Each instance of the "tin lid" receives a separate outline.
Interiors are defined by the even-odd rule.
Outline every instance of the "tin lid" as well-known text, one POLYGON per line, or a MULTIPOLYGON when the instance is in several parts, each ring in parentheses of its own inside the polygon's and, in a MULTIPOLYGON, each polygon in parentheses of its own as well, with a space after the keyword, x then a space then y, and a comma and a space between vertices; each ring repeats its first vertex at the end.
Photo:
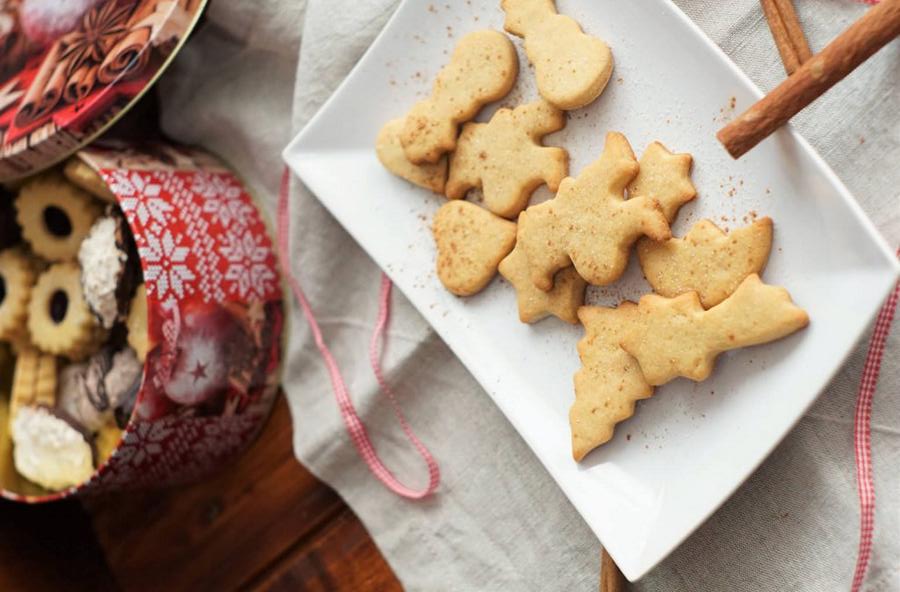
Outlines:
POLYGON ((35 173, 62 160, 95 139, 141 98, 166 68, 200 18, 207 0, 0 0, 0 181, 7 181, 35 173))

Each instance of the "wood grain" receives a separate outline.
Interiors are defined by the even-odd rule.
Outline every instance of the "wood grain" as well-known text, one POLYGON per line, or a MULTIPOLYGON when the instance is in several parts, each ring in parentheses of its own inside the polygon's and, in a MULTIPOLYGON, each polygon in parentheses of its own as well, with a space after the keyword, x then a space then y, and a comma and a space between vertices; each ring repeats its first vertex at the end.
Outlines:
POLYGON ((717 133, 718 138, 733 157, 738 158, 764 139, 844 77, 882 47, 900 34, 900 0, 882 0, 820 52, 807 61, 785 81, 744 113, 717 133))
POLYGON ((383 592, 402 591, 402 587, 389 569, 385 569, 384 560, 360 522, 349 510, 344 510, 337 519, 329 523, 321 534, 289 555, 248 589, 255 591, 293 592, 299 590, 314 592, 330 592, 336 590, 367 590, 383 592))
POLYGON ((627 581, 607 551, 603 549, 601 555, 601 569, 600 592, 626 592, 627 588, 627 581))
MULTIPOLYGON (((206 482, 173 490, 93 499, 85 502, 115 579, 127 590, 170 590, 179 589, 230 590, 249 587, 252 582, 278 581, 278 573, 290 574, 294 563, 310 566, 315 559, 306 557, 307 550, 319 557, 344 556, 349 562, 339 567, 344 571, 370 570, 352 577, 397 581, 359 522, 353 528, 345 525, 355 519, 337 495, 302 467, 293 456, 291 419, 285 402, 280 400, 260 440, 232 468, 206 482), (339 539, 343 532, 354 536, 351 546, 339 539), (333 531, 332 523, 339 518, 345 530, 333 531), (362 559, 353 555, 358 548, 362 559)), ((359 587, 334 590, 367 590, 359 587)), ((333 573, 336 582, 345 581, 333 573)))

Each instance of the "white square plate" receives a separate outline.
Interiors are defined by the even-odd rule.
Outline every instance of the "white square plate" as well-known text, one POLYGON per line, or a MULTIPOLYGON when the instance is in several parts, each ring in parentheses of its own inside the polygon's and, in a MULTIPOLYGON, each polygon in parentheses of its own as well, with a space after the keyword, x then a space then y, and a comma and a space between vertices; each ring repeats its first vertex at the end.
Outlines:
MULTIPOLYGON (((567 412, 574 397, 571 377, 580 365, 575 346, 583 331, 552 319, 530 326, 519 323, 512 287, 498 279, 478 296, 460 300, 444 290, 434 274, 435 249, 429 227, 431 217, 444 200, 390 175, 377 161, 373 146, 380 127, 427 94, 434 77, 462 34, 484 28, 503 29, 498 0, 437 2, 407 0, 345 82, 284 153, 293 170, 389 275, 465 364, 532 448, 630 580, 640 578, 701 524, 757 467, 821 392, 856 343, 898 275, 896 260, 841 182, 801 137, 786 127, 738 162, 733 161, 715 139, 716 129, 759 97, 761 93, 693 23, 666 0, 628 2, 559 0, 557 7, 610 44, 617 62, 611 82, 601 98, 587 108, 571 113, 567 128, 544 141, 570 150, 572 175, 599 156, 607 130, 624 131, 638 154, 657 138, 674 151, 693 153, 699 199, 683 208, 673 231, 680 236, 701 217, 710 217, 723 227, 739 227, 751 211, 775 219, 775 243, 763 280, 786 287, 813 319, 809 328, 779 342, 722 356, 711 379, 701 384, 679 379, 657 390, 656 396, 640 405, 634 418, 618 427, 614 439, 577 464, 571 458, 567 412)), ((633 260, 623 280, 605 289, 591 289, 590 302, 612 304, 650 291, 633 260)), ((511 106, 536 99, 532 75, 516 38, 521 69, 518 85, 501 104, 511 106)), ((536 199, 549 197, 544 187, 536 199)))

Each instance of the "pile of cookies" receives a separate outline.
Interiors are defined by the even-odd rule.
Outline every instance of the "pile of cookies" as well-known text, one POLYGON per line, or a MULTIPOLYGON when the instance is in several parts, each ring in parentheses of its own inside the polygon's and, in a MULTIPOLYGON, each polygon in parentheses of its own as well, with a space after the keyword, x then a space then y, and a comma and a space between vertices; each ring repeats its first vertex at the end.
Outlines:
POLYGON ((76 158, 60 169, 38 175, 13 188, 0 188, 0 391, 9 393, 8 433, 12 440, 14 466, 20 475, 47 490, 61 490, 84 483, 117 445, 135 402, 143 374, 143 362, 147 349, 146 300, 141 289, 141 268, 130 231, 114 197, 95 171, 76 158))
POLYGON ((437 248, 437 275, 448 291, 462 297, 483 291, 499 271, 516 289, 520 319, 529 324, 549 316, 584 325, 586 334, 577 347, 584 367, 575 376, 575 402, 570 411, 573 456, 577 460, 612 437, 614 426, 634 413, 635 401, 651 396, 654 388, 681 376, 700 382, 709 376, 718 353, 779 339, 808 325, 808 318, 783 288, 766 285, 759 278, 771 251, 773 224, 769 218, 756 219, 749 226, 725 233, 709 220, 699 221, 684 238, 673 238, 671 228, 681 206, 697 197, 691 178, 692 155, 672 153, 658 141, 649 145, 638 161, 625 135, 609 132, 601 156, 574 177, 569 176, 567 150, 542 144, 543 137, 566 127, 566 112, 592 103, 605 89, 613 68, 612 53, 603 41, 585 34, 573 19, 557 14, 552 0, 502 0, 506 31, 524 39, 524 50, 534 68, 540 100, 511 109, 499 109, 487 123, 471 122, 482 107, 507 95, 518 76, 517 54, 509 38, 492 29, 471 33, 460 40, 447 65, 439 72, 430 96, 414 105, 405 117, 388 122, 377 137, 376 152, 383 165, 394 174, 451 199, 435 215, 432 228, 437 248), (622 277, 635 244, 643 272, 655 293, 614 308, 584 306, 587 285, 608 286, 622 277), (552 200, 529 207, 530 196, 543 184, 556 194, 552 200), (471 189, 482 189, 484 208, 463 199, 471 189))

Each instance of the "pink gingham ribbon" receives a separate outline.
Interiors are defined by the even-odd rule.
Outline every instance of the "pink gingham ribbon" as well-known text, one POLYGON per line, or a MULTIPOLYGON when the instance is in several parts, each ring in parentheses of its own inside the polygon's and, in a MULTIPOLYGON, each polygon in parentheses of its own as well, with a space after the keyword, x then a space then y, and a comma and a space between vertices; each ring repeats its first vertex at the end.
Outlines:
POLYGON ((282 177, 277 216, 279 254, 283 271, 311 329, 316 344, 327 367, 342 417, 353 443, 373 474, 391 491, 402 497, 417 500, 433 494, 440 482, 439 467, 430 452, 415 434, 405 417, 393 391, 385 380, 381 366, 381 348, 389 321, 392 284, 386 275, 382 275, 379 303, 379 313, 369 347, 370 362, 376 379, 382 390, 387 396, 397 420, 409 440, 426 463, 429 475, 428 484, 422 489, 413 489, 400 482, 381 460, 353 403, 336 361, 325 343, 311 306, 290 267, 290 204, 289 200, 291 176, 290 170, 286 166, 282 177))
POLYGON ((898 283, 879 313, 871 340, 861 379, 856 407, 854 432, 857 481, 860 504, 860 536, 857 561, 851 591, 858 592, 864 580, 871 555, 874 528, 875 510, 875 497, 873 471, 871 456, 871 417, 874 397, 886 344, 900 296, 900 283, 898 283))

